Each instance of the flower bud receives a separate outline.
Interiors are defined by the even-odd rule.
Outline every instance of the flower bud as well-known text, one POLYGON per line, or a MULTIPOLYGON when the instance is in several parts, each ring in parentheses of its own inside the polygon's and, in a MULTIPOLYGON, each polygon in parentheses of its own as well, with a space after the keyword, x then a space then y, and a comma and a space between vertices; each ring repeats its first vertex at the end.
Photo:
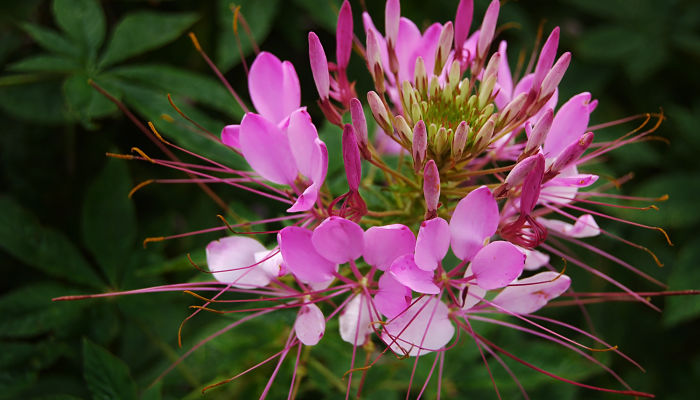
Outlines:
POLYGON ((352 98, 350 101, 350 109, 352 122, 357 142, 364 158, 369 159, 371 158, 368 147, 368 132, 366 120, 362 105, 357 98, 352 98))
POLYGON ((500 64, 500 60, 501 56, 500 53, 496 52, 491 57, 484 72, 482 80, 485 81, 489 78, 493 76, 497 77, 498 71, 500 64))
POLYGON ((348 184, 350 191, 356 191, 358 190, 361 178, 361 164, 360 153, 356 139, 356 132, 352 125, 346 124, 344 127, 342 137, 342 145, 343 159, 345 167, 348 184))
POLYGON ((313 32, 309 32, 308 38, 309 48, 309 56, 312 73, 317 90, 321 99, 324 100, 329 97, 330 84, 330 80, 327 59, 323 48, 317 35, 313 32))
POLYGON ((490 98, 494 88, 496 82, 497 76, 491 76, 483 82, 479 89, 478 100, 478 108, 483 109, 490 98))
POLYGON ((588 132, 584 134, 577 140, 568 145, 557 157, 552 164, 550 168, 550 172, 555 174, 564 169, 579 159, 580 157, 590 145, 594 138, 593 132, 588 132))
POLYGON ((373 91, 367 92, 367 98, 369 106, 376 121, 379 125, 386 133, 391 135, 393 131, 392 125, 389 116, 388 111, 377 93, 373 91))
POLYGON ((412 153, 414 161, 414 168, 416 172, 420 171, 423 167, 426 158, 427 150, 427 131, 425 123, 421 120, 420 120, 415 124, 413 132, 412 153))
POLYGON ((396 49, 396 41, 399 29, 400 13, 400 4, 399 0, 387 0, 385 10, 385 34, 388 46, 396 49))
POLYGON ((425 164, 423 179, 423 188, 427 211, 426 214, 426 219, 434 218, 437 214, 437 210, 439 202, 440 192, 440 181, 439 172, 435 162, 431 159, 425 164))
MULTIPOLYGON (((552 124, 553 118, 553 110, 548 107, 540 118, 531 129, 531 130, 528 134, 528 138, 524 152, 526 155, 537 150, 544 142, 552 124)), ((527 125, 525 129, 528 129, 527 125)))
POLYGON ((452 45, 454 34, 454 30, 452 22, 448 21, 443 27, 442 31, 438 40, 438 44, 436 52, 434 68, 433 74, 440 75, 444 66, 450 51, 452 45))
POLYGON ((506 187, 506 190, 516 187, 522 183, 527 175, 535 166, 537 162, 538 158, 542 157, 541 153, 526 158, 516 164, 514 168, 510 171, 505 180, 504 183, 506 187))
POLYGON ((495 114, 483 125, 477 134, 475 138, 475 146, 478 151, 481 151, 487 147, 493 135, 495 126, 495 114))
POLYGON ((452 157, 457 161, 462 155, 468 139, 469 127, 465 121, 461 121, 455 131, 453 140, 452 145, 452 157))
POLYGON ((549 98, 557 88, 568 68, 571 58, 571 52, 566 52, 560 57, 556 63, 544 78, 540 91, 539 100, 543 100, 549 98))
POLYGON ((515 120, 522 110, 528 97, 528 92, 522 92, 517 96, 513 99, 510 102, 499 115, 499 126, 505 126, 515 120))
POLYGON ((381 93, 385 93, 384 80, 384 74, 381 62, 381 54, 378 41, 373 30, 368 30, 367 33, 366 56, 369 70, 374 82, 376 89, 381 93))
POLYGON ((414 81, 416 89, 421 93, 424 94, 426 93, 428 86, 428 77, 424 61, 422 57, 418 56, 415 61, 414 76, 414 81))
MULTIPOLYGON (((434 137, 434 150, 436 154, 442 154, 451 146, 452 140, 450 135, 453 131, 447 131, 445 127, 440 126, 436 133, 433 137, 434 137)), ((431 124, 431 128, 432 126, 435 124, 431 124)))
POLYGON ((409 125, 403 116, 397 115, 399 116, 395 116, 394 123, 396 130, 399 135, 400 139, 405 143, 410 144, 413 138, 413 133, 409 125))
POLYGON ((555 27, 553 31, 551 32, 540 53, 535 69, 533 77, 532 88, 536 89, 540 86, 549 70, 551 69, 555 59, 559 41, 559 34, 560 32, 559 27, 555 27))
POLYGON ((345 0, 342 5, 339 12, 338 17, 336 33, 336 55, 337 65, 339 69, 343 70, 347 68, 352 49, 353 29, 352 11, 348 0, 345 0))
POLYGON ((483 20, 480 31, 480 35, 477 44, 477 60, 483 60, 491 44, 494 35, 500 7, 499 0, 492 0, 488 7, 483 20))

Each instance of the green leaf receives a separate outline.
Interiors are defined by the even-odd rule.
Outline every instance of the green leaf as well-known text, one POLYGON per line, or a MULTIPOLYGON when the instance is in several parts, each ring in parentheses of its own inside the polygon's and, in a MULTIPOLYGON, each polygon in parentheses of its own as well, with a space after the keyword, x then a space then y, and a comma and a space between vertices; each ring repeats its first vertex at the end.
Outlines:
POLYGON ((0 108, 12 116, 33 124, 58 124, 66 122, 69 118, 65 110, 64 99, 62 95, 60 83, 55 81, 45 81, 4 87, 0 87, 0 108))
POLYGON ((84 375, 88 388, 96 400, 118 399, 122 400, 137 399, 136 386, 131 377, 127 365, 119 359, 100 346, 84 338, 83 343, 84 375))
MULTIPOLYGON (((236 37, 233 30, 233 13, 231 9, 232 2, 228 0, 218 0, 218 30, 219 34, 217 43, 216 54, 217 66, 224 72, 229 70, 240 62, 240 54, 236 37)), ((259 44, 266 38, 269 33, 278 10, 280 9, 278 0, 261 1, 257 0, 240 0, 235 2, 235 5, 240 6, 240 11, 250 28, 254 41, 259 44)), ((251 40, 239 20, 238 31, 242 53, 246 56, 252 51, 251 40)))
POLYGON ((22 29, 36 41, 38 45, 48 51, 69 56, 76 57, 79 55, 80 51, 77 46, 53 30, 29 23, 25 23, 21 25, 22 29))
POLYGON ((119 287, 124 270, 129 266, 131 257, 129 253, 134 251, 137 232, 136 225, 136 217, 133 203, 127 196, 131 188, 131 182, 126 164, 120 160, 109 159, 103 170, 87 190, 83 204, 82 225, 83 241, 93 255, 113 286, 119 287))
MULTIPOLYGON (((675 263, 669 266, 672 270, 669 279, 669 290, 683 290, 696 289, 700 288, 700 269, 698 269, 697 264, 700 257, 700 239, 696 239, 684 245, 675 263)), ((696 296, 678 296, 668 298, 664 312, 664 324, 668 326, 673 326, 683 322, 700 316, 700 297, 696 296)))
POLYGON ((42 227, 36 219, 26 210, 11 198, 2 196, 0 200, 0 246, 17 259, 52 276, 76 283, 94 287, 101 287, 101 280, 90 267, 79 252, 68 239, 59 232, 49 228, 42 227))
POLYGON ((120 78, 134 82, 145 87, 151 87, 175 95, 180 95, 220 111, 233 118, 240 119, 243 115, 243 110, 236 102, 231 94, 224 87, 221 82, 196 73, 166 65, 148 64, 150 65, 133 65, 115 68, 109 72, 120 78))
POLYGON ((19 61, 13 63, 8 66, 6 70, 18 72, 41 72, 62 73, 71 72, 80 69, 82 66, 73 59, 64 56, 45 53, 46 54, 41 54, 30 56, 19 61))
POLYGON ((68 36, 74 41, 83 45, 94 55, 104 39, 106 29, 105 26, 105 19, 99 2, 95 0, 53 0, 53 13, 57 23, 68 36))
MULTIPOLYGON (((70 112, 77 120, 81 121, 87 129, 95 129, 91 122, 92 119, 102 117, 113 113, 117 111, 116 105, 88 84, 89 78, 87 75, 80 73, 68 77, 64 80, 63 87, 64 96, 70 112)), ((118 96, 110 85, 108 88, 104 79, 100 79, 100 85, 113 94, 118 96)))
POLYGON ((197 20, 197 16, 191 13, 169 14, 149 12, 140 12, 127 15, 123 20, 118 23, 108 43, 99 65, 103 68, 153 49, 160 47, 176 39, 197 20))

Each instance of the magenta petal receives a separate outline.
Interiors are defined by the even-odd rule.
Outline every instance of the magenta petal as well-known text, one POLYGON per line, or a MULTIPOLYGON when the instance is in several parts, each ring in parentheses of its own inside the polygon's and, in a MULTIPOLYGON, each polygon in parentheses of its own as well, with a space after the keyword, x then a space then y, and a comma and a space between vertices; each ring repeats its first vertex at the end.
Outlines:
POLYGON ((368 264, 376 267, 381 270, 389 268, 395 259, 404 254, 413 252, 415 248, 416 240, 414 235, 407 226, 399 224, 370 227, 364 234, 364 259, 368 264))
POLYGON ((454 327, 449 319, 449 309, 445 304, 435 297, 425 296, 417 300, 402 314, 385 324, 382 339, 396 354, 414 356, 423 355, 440 349, 447 345, 454 335, 454 327))
POLYGON ((257 111, 266 118, 276 123, 281 121, 300 106, 300 88, 297 75, 292 64, 286 61, 282 62, 273 54, 266 52, 261 52, 251 66, 248 78, 248 82, 251 99, 257 111))
POLYGON ((450 241, 450 231, 448 223, 443 219, 438 217, 423 222, 419 230, 417 238, 414 258, 415 262, 420 269, 427 271, 433 271, 448 252, 450 241))
POLYGON ((455 49, 461 49, 468 35, 473 16, 473 0, 460 0, 457 8, 454 25, 455 29, 454 39, 455 49))
POLYGON ((452 250, 457 257, 462 260, 470 260, 483 245, 485 239, 490 237, 495 233, 498 226, 499 218, 498 206, 491 192, 485 185, 470 193, 458 203, 450 221, 451 242, 452 250))
POLYGON ((339 329, 342 340, 355 345, 360 346, 364 344, 368 336, 373 332, 372 325, 372 319, 369 313, 369 306, 367 300, 363 294, 356 294, 345 306, 342 313, 339 318, 339 329))
POLYGON ((544 153, 547 158, 554 158, 568 145, 584 134, 588 125, 590 115, 597 104, 597 101, 591 101, 591 97, 590 93, 585 92, 574 96, 568 101, 557 111, 544 144, 544 153))
POLYGON ((493 299, 493 303, 512 313, 523 314, 528 314, 536 311, 545 306, 547 302, 559 296, 569 288, 572 280, 567 276, 551 271, 546 271, 521 280, 516 281, 517 286, 510 286, 505 288, 493 299))
POLYGON ((294 157, 296 165, 300 173, 306 177, 311 179, 312 173, 316 166, 313 164, 319 161, 314 159, 313 153, 316 149, 315 140, 319 137, 316 128, 312 122, 310 116, 305 108, 301 108, 291 113, 287 126, 286 131, 291 151, 294 157))
POLYGON ((536 205, 539 198, 542 180, 544 175, 545 163, 545 157, 540 153, 534 156, 534 162, 532 167, 524 179, 523 184, 521 198, 521 203, 520 207, 522 215, 529 215, 536 205))
POLYGON ((434 273, 420 269, 415 262, 412 253, 408 253, 397 258, 392 264, 389 271, 396 280, 416 292, 428 294, 438 294, 440 291, 439 287, 433 282, 434 273))
POLYGON ((363 252, 363 236, 364 232, 360 226, 354 222, 337 216, 332 216, 325 219, 319 226, 314 229, 312 236, 312 242, 316 250, 325 258, 337 264, 343 264, 354 260, 360 257, 363 252))
POLYGON ((328 162, 328 153, 326 145, 318 138, 314 140, 315 150, 312 154, 313 166, 310 172, 312 184, 308 186, 293 205, 286 211, 291 212, 295 212, 306 211, 312 208, 318 197, 319 192, 327 174, 328 162))
POLYGON ((503 241, 494 241, 481 249, 474 257, 471 264, 472 270, 477 284, 484 289, 489 290, 500 288, 506 286, 519 276, 524 268, 525 256, 517 247, 509 242, 503 241))
POLYGON ((286 136, 281 132, 277 126, 259 115, 252 113, 247 113, 241 123, 239 138, 240 147, 244 157, 253 169, 264 178, 277 184, 292 184, 297 177, 297 168, 286 136))
POLYGON ((337 269, 337 265, 320 255, 316 250, 312 242, 312 233, 310 230, 298 227, 285 227, 278 234, 278 242, 282 256, 287 267, 297 278, 304 282, 324 282, 334 278, 334 273, 337 269))
POLYGON ((251 238, 238 236, 230 236, 209 243, 206 248, 207 263, 209 270, 213 272, 214 278, 221 282, 240 288, 262 287, 267 285, 273 275, 269 273, 257 262, 255 255, 260 252, 267 252, 264 246, 257 241, 251 238))
POLYGON ((235 124, 233 125, 228 125, 223 128, 221 134, 221 139, 224 144, 235 149, 240 149, 239 138, 240 129, 240 125, 235 124))
POLYGON ((374 305, 378 311, 388 318, 393 318, 402 312, 410 305, 411 299, 411 290, 393 278, 390 273, 383 273, 379 279, 378 284, 378 290, 374 297, 374 305))
MULTIPOLYGON (((399 32, 397 37, 396 50, 397 59, 400 66, 399 75, 399 81, 408 80, 413 81, 414 73, 415 61, 418 55, 414 53, 416 48, 420 43, 421 39, 421 33, 417 26, 410 20, 402 17, 399 23, 399 32)), ((425 70, 432 71, 432 63, 430 69, 425 70)), ((434 54, 431 54, 431 58, 434 58, 434 54)))
POLYGON ((294 326, 295 332, 297 337, 302 344, 309 346, 317 344, 323 336, 325 329, 325 319, 322 312, 316 305, 311 303, 303 305, 300 307, 294 326))

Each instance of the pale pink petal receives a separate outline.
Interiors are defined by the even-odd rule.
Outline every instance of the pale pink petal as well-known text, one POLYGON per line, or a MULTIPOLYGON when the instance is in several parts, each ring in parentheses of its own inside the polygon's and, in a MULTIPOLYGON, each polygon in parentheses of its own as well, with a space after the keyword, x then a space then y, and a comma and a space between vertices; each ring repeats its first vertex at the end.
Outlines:
POLYGON ((315 304, 310 303, 301 306, 298 313, 294 326, 295 332, 297 337, 302 344, 309 346, 316 345, 320 340, 322 338, 325 331, 325 319, 322 312, 315 304))
POLYGON ((416 242, 415 236, 407 226, 399 224, 394 224, 390 225, 370 227, 364 234, 364 259, 368 264, 376 267, 381 270, 389 268, 395 259, 404 254, 413 252, 415 248, 416 242))
POLYGON ((591 97, 590 93, 585 92, 574 96, 564 104, 560 108, 555 115, 553 122, 544 144, 544 153, 547 158, 554 158, 568 145, 576 140, 584 134, 588 125, 591 112, 595 109, 598 101, 591 101, 591 97))
POLYGON ((273 250, 268 250, 256 252, 254 255, 255 262, 258 263, 259 267, 272 277, 280 277, 286 274, 286 268, 283 264, 283 259, 281 254, 278 249, 273 250))
POLYGON ((240 147, 244 157, 253 169, 264 178, 277 184, 292 184, 298 175, 296 164, 286 136, 277 126, 259 115, 252 113, 247 113, 241 122, 239 138, 240 147))
POLYGON ((559 296, 566 291, 570 287, 571 281, 569 277, 552 271, 546 271, 521 280, 514 281, 514 286, 505 287, 493 300, 493 303, 513 313, 522 314, 528 314, 538 310, 547 304, 547 302, 559 296))
POLYGON ((286 61, 282 62, 273 54, 266 52, 261 52, 251 66, 248 77, 248 83, 251 99, 258 113, 275 123, 279 122, 300 106, 300 88, 297 75, 292 64, 286 61))
POLYGON ((513 86, 512 75, 510 70, 506 51, 507 49, 507 41, 501 41, 499 45, 499 51, 500 57, 497 78, 497 89, 493 89, 498 91, 495 100, 495 102, 499 109, 503 109, 510 101, 513 97, 513 86))
POLYGON ((423 222, 419 230, 417 238, 414 259, 419 268, 426 271, 432 271, 436 269, 439 263, 445 256, 449 250, 450 238, 450 231, 448 223, 443 219, 438 217, 423 222))
POLYGON ((378 311, 388 318, 393 318, 407 308, 411 301, 411 290, 393 278, 390 273, 383 273, 379 279, 378 284, 378 290, 374 297, 374 305, 378 311))
POLYGON ((416 300, 412 306, 402 314, 385 324, 382 339, 396 354, 414 356, 423 355, 440 349, 447 345, 454 335, 454 327, 449 319, 449 309, 445 304, 435 297, 425 295, 423 298, 416 300))
POLYGON ((360 257, 363 252, 363 231, 361 227, 354 222, 341 217, 332 216, 325 219, 319 226, 314 229, 312 237, 312 242, 316 250, 325 258, 335 263, 340 264, 346 263, 354 260, 360 257))
POLYGON ((221 134, 221 139, 224 144, 228 146, 236 149, 240 149, 239 138, 240 129, 240 125, 236 124, 228 125, 223 128, 221 134))
POLYGON ((576 197, 578 190, 578 186, 570 184, 570 181, 560 181, 561 179, 580 176, 578 173, 575 163, 559 172, 559 174, 553 179, 543 185, 540 194, 540 203, 554 203, 563 204, 571 202, 576 197), (557 182, 566 182, 565 184, 555 185, 557 182))
POLYGON ((464 303, 462 306, 462 310, 467 310, 472 308, 481 302, 485 297, 487 290, 482 288, 477 285, 469 285, 463 290, 467 290, 467 294, 464 299, 464 303))
POLYGON ((314 140, 315 150, 312 154, 312 170, 310 171, 312 183, 304 191, 293 205, 286 211, 291 212, 295 212, 306 211, 312 208, 318 197, 319 192, 327 174, 328 162, 328 153, 326 145, 318 138, 314 140))
POLYGON ((373 331, 371 323, 372 321, 369 312, 368 302, 363 294, 356 294, 345 306, 339 318, 339 328, 341 339, 357 346, 362 346, 365 342, 367 338, 373 331))
POLYGON ((526 256, 525 264, 524 269, 531 271, 536 270, 540 268, 548 263, 550 259, 549 255, 536 250, 530 250, 521 248, 521 252, 522 250, 526 256))
POLYGON ((317 35, 313 32, 309 32, 308 39, 310 64, 315 84, 318 92, 321 99, 326 99, 329 97, 330 83, 330 79, 327 58, 322 45, 317 35))
POLYGON ((438 294, 440 291, 439 287, 433 282, 434 273, 420 269, 414 261, 412 253, 408 253, 397 258, 392 264, 389 271, 396 280, 416 292, 430 294, 438 294))
POLYGON ((548 181, 544 186, 568 186, 581 188, 590 186, 598 180, 599 176, 591 174, 580 174, 565 176, 561 176, 561 174, 548 181))
POLYGON ((525 259, 525 255, 514 245, 509 242, 503 241, 495 241, 483 247, 474 257, 471 265, 473 273, 475 277, 476 284, 485 289, 490 290, 500 288, 506 286, 519 276, 524 267, 525 259))
POLYGON ((471 260, 478 250, 482 248, 485 239, 490 237, 495 233, 498 226, 499 218, 498 206, 490 190, 485 185, 470 193, 458 203, 450 221, 451 243, 452 250, 457 257, 462 260, 471 260))
POLYGON ((387 0, 385 10, 385 27, 386 39, 390 43, 396 44, 399 29, 400 11, 400 4, 399 0, 387 0))
POLYGON ((578 238, 593 237, 600 234, 600 230, 592 215, 588 214, 581 215, 573 225, 564 221, 541 218, 538 220, 547 228, 573 238, 578 238))
POLYGON ((310 116, 304 107, 291 113, 289 117, 289 121, 287 125, 286 132, 289 142, 291 151, 294 157, 298 171, 307 178, 311 178, 312 172, 316 167, 314 163, 319 161, 314 158, 313 154, 316 149, 315 140, 319 137, 316 128, 312 122, 310 116))
POLYGON ((208 244, 206 248, 207 263, 209 270, 213 272, 214 278, 221 282, 226 283, 238 288, 246 288, 266 286, 270 282, 271 274, 259 265, 256 265, 255 253, 267 251, 264 246, 252 238, 239 236, 231 236, 214 241, 208 244))
POLYGON ((278 242, 282 256, 287 267, 295 276, 303 282, 324 282, 334 278, 334 273, 337 269, 337 265, 320 255, 315 249, 311 240, 312 234, 310 230, 298 227, 284 227, 278 234, 278 242))

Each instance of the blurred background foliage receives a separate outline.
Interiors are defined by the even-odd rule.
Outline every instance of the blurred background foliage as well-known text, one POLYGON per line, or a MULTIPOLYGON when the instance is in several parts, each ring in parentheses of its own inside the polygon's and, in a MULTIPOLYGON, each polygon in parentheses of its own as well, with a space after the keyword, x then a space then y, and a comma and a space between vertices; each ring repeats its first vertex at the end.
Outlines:
MULTIPOLYGON (((274 353, 282 346, 294 317, 293 312, 260 318, 209 343, 155 385, 150 384, 186 349, 232 321, 229 317, 202 315, 185 327, 184 349, 177 349, 176 331, 194 299, 175 293, 53 303, 49 299, 63 295, 108 292, 205 278, 187 263, 186 253, 203 263, 203 248, 217 233, 140 246, 143 238, 180 233, 218 225, 219 206, 194 185, 149 186, 129 200, 127 193, 136 183, 156 177, 180 177, 177 173, 145 163, 108 159, 104 152, 128 153, 133 145, 154 156, 162 153, 114 105, 87 83, 91 79, 122 102, 142 121, 153 121, 166 137, 193 151, 236 167, 242 161, 221 145, 196 132, 168 105, 167 93, 184 112, 213 133, 240 119, 242 111, 195 51, 186 34, 191 30, 239 94, 247 94, 240 51, 252 61, 253 47, 245 34, 240 35, 240 50, 232 28, 233 17, 231 0, 205 1, 28 0, 0 3, 0 265, 4 277, 0 282, 0 398, 53 399, 120 399, 201 398, 202 387, 233 375, 274 353)), ((613 233, 651 248, 666 266, 659 268, 645 252, 605 238, 595 238, 595 244, 669 284, 671 290, 700 288, 697 195, 700 191, 698 156, 700 149, 700 3, 693 0, 507 0, 500 20, 514 66, 521 48, 529 56, 540 23, 547 32, 557 25, 562 27, 561 47, 575 55, 561 88, 560 100, 585 90, 600 100, 592 124, 662 109, 667 118, 656 134, 663 139, 634 144, 615 152, 593 170, 609 179, 634 172, 634 178, 621 187, 619 193, 647 196, 671 195, 658 211, 605 210, 616 216, 667 228, 675 245, 670 248, 658 232, 604 220, 598 222, 613 233)), ((652 301, 664 310, 663 315, 631 302, 587 306, 596 334, 619 347, 648 369, 646 374, 607 352, 594 354, 639 390, 652 392, 665 399, 689 399, 698 395, 695 380, 700 374, 699 330, 700 303, 697 298, 659 298, 652 301)), ((317 30, 329 54, 333 54, 337 0, 238 0, 253 35, 262 48, 294 62, 302 84, 303 99, 332 149, 338 147, 338 132, 323 124, 307 60, 306 31, 317 30)), ((574 353, 523 335, 479 323, 475 328, 523 358, 560 375, 592 384, 618 388, 613 378, 574 353)), ((304 357, 299 398, 336 398, 345 390, 341 377, 349 365, 350 347, 340 341, 332 324, 324 340, 304 357)), ((474 344, 464 336, 459 346, 448 353, 443 385, 443 397, 496 398, 474 344)), ((363 393, 367 398, 398 399, 406 389, 412 363, 387 360, 370 371, 363 393)), ((573 387, 509 362, 533 398, 580 399, 620 397, 573 387)), ((440 0, 431 2, 403 1, 402 12, 420 25, 453 19, 456 1, 440 0)), ((261 391, 273 366, 266 366, 244 378, 206 393, 204 398, 253 398, 261 391)), ((240 215, 277 212, 274 208, 233 190, 217 188, 218 195, 240 215)), ((589 258, 599 268, 638 291, 657 290, 654 286, 600 258, 589 258)), ((609 285, 569 267, 577 290, 611 290, 609 285)), ((490 363, 504 398, 518 398, 518 389, 494 360, 490 363)), ((548 309, 543 313, 582 326, 588 324, 578 308, 548 309)), ((272 398, 285 397, 292 369, 287 361, 272 391, 272 398)), ((360 60, 353 57, 350 72, 362 90, 368 85, 360 60)), ((634 123, 600 131, 599 138, 614 138, 634 128, 634 123)), ((429 356, 419 364, 414 392, 419 389, 433 359, 429 356)), ((383 1, 365 1, 380 27, 383 20, 383 1)), ((358 27, 362 2, 352 1, 358 27)), ((477 20, 488 2, 477 1, 477 20)), ((428 387, 427 398, 435 397, 435 382, 428 387)))

